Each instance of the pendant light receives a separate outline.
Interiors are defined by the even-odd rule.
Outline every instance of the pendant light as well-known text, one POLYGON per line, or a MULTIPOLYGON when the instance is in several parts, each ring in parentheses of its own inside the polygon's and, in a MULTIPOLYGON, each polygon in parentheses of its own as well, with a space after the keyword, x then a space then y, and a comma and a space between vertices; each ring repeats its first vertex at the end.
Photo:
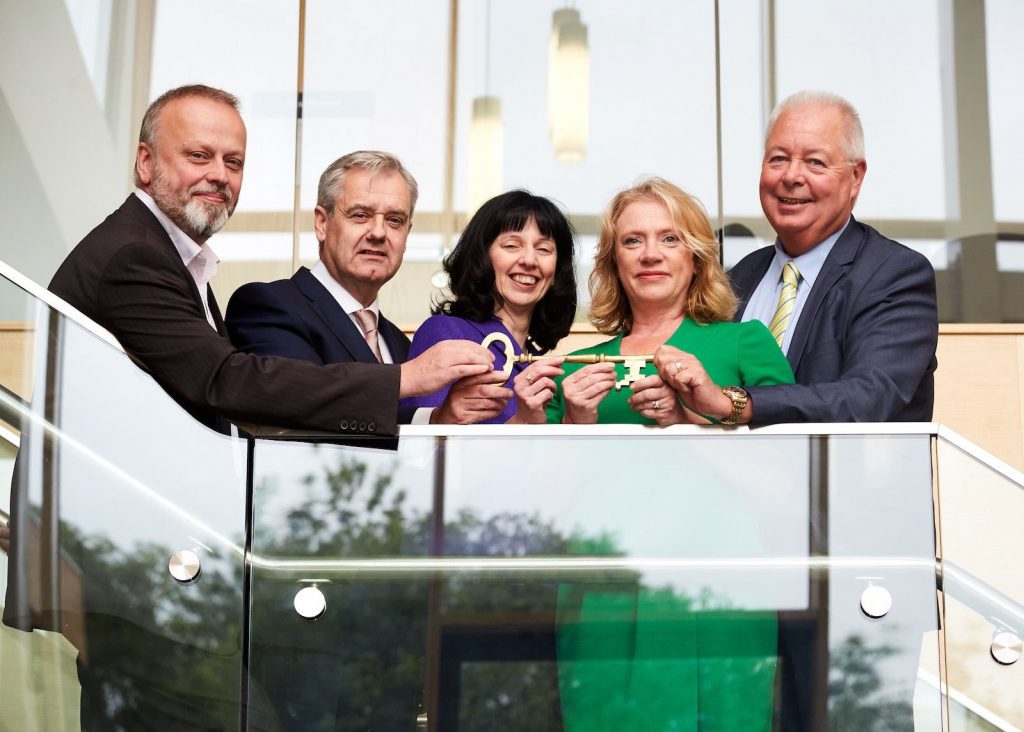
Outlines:
POLYGON ((582 23, 579 11, 574 8, 563 8, 554 13, 549 49, 548 95, 549 130, 556 161, 566 163, 577 163, 585 160, 588 140, 589 114, 589 59, 587 27, 582 23))
POLYGON ((489 95, 490 59, 490 0, 486 3, 485 36, 485 84, 484 95, 473 99, 470 132, 469 166, 469 195, 467 216, 471 216, 482 203, 501 192, 503 184, 503 131, 501 101, 498 97, 489 95))

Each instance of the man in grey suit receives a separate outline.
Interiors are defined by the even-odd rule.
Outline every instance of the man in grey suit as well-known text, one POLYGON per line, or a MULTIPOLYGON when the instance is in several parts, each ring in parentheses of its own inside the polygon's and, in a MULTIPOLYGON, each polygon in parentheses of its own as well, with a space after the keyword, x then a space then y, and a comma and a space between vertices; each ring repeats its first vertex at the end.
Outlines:
POLYGON ((888 238, 851 216, 867 169, 861 124, 855 108, 839 96, 822 92, 800 92, 780 103, 769 120, 760 183, 761 208, 779 236, 775 244, 747 255, 728 273, 740 302, 736 320, 761 319, 775 335, 793 367, 796 384, 722 389, 701 376, 699 364, 672 362, 659 364, 662 371, 692 386, 699 411, 705 414, 725 414, 731 399, 736 423, 929 421, 932 415, 938 327, 934 270, 922 255, 888 238))
MULTIPOLYGON (((934 269, 924 257, 858 221, 851 215, 866 174, 863 132, 857 112, 845 99, 822 92, 801 92, 781 102, 769 120, 760 180, 760 199, 765 214, 778 236, 775 244, 748 255, 729 274, 740 303, 737 319, 761 319, 776 336, 794 371, 796 384, 751 388, 743 419, 755 425, 785 422, 929 421, 932 417, 938 326, 934 269)), ((782 660, 780 729, 792 730, 815 729, 814 712, 829 672, 815 664, 820 628, 782 613, 779 620, 779 655, 782 660)), ((906 637, 935 628, 934 578, 925 573, 906 577, 898 584, 906 637)), ((892 668, 884 674, 890 693, 908 700, 917 679, 918 656, 912 643, 893 642, 892 668)), ((935 551, 899 535, 901 516, 879 515, 872 529, 875 546, 926 556, 935 551)), ((832 592, 856 591, 840 574, 831 576, 832 592)), ((875 486, 864 486, 859 497, 869 505, 878 505, 875 486)), ((907 507, 928 498, 907 490, 907 507)))

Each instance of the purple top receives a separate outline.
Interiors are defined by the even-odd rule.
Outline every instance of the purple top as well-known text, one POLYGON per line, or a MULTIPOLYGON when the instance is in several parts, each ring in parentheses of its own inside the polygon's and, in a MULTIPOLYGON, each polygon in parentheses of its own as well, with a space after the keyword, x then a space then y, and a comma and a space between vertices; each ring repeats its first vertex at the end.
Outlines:
MULTIPOLYGON (((515 355, 522 353, 519 344, 500 320, 494 317, 482 323, 448 315, 438 314, 430 317, 415 332, 409 351, 409 359, 415 358, 435 344, 445 340, 454 339, 469 340, 479 344, 488 334, 498 331, 508 336, 513 345, 515 355)), ((430 395, 402 399, 400 403, 401 407, 437 407, 441 405, 449 391, 450 384, 430 395)), ((509 399, 505 409, 495 418, 480 423, 503 423, 516 414, 516 402, 514 397, 509 399)), ((504 349, 503 344, 493 343, 489 348, 495 355, 494 370, 502 370, 505 363, 504 349)), ((510 377, 504 386, 512 390, 514 377, 526 368, 526 364, 514 363, 510 377)))

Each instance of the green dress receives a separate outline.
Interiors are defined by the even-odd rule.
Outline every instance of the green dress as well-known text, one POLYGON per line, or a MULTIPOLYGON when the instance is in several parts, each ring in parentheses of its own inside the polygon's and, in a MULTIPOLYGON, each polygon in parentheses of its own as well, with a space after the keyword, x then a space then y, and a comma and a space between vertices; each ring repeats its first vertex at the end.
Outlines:
MULTIPOLYGON (((777 658, 777 621, 775 612, 725 607, 707 608, 706 599, 684 597, 666 587, 645 587, 637 577, 608 577, 602 580, 560 585, 557 610, 557 658, 564 727, 567 731, 614 730, 771 731, 777 658)), ((763 385, 794 382, 790 366, 767 329, 761 322, 699 324, 685 319, 667 343, 697 356, 712 379, 719 385, 763 385)), ((599 423, 652 423, 628 407, 630 389, 609 392, 598 408, 599 423)), ((576 353, 619 355, 622 336, 576 353)), ((548 422, 560 422, 565 410, 560 389, 548 409, 548 422)), ((679 537, 678 556, 687 557, 686 537, 679 537)), ((593 554, 583 544, 569 548, 576 554, 593 554)), ((757 551, 757 539, 751 536, 745 550, 757 551)), ((583 365, 565 364, 565 372, 570 373, 583 365)), ((655 374, 653 365, 646 366, 645 375, 655 374)), ((623 366, 617 365, 619 379, 624 376, 623 366)))
MULTIPOLYGON (((788 361, 763 323, 755 320, 742 323, 719 322, 702 325, 685 318, 666 344, 695 355, 701 362, 710 378, 719 386, 756 386, 794 383, 793 373, 788 361)), ((629 388, 624 387, 608 393, 598 407, 598 423, 611 424, 654 424, 654 421, 643 417, 631 409, 627 401, 632 392, 629 388)), ((564 364, 565 375, 556 379, 557 393, 547 407, 547 423, 561 423, 565 409, 561 386, 562 379, 586 364, 564 364)), ((607 341, 575 352, 571 355, 595 354, 621 355, 621 335, 607 341)), ((654 364, 647 364, 643 371, 645 376, 657 374, 654 364)), ((618 379, 625 377, 625 367, 621 364, 615 364, 618 379)))

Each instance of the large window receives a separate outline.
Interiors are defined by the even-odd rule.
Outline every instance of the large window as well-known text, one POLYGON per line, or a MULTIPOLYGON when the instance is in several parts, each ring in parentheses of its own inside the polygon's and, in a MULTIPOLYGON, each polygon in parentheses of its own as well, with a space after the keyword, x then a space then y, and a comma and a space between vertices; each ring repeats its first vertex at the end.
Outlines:
MULTIPOLYGON (((590 268, 601 212, 614 192, 644 175, 662 175, 701 199, 717 227, 725 227, 726 266, 775 236, 761 214, 757 191, 764 123, 772 103, 801 88, 829 89, 848 97, 860 111, 866 131, 868 173, 856 214, 892 237, 926 253, 938 271, 942 318, 1024 321, 1017 236, 1024 234, 1021 125, 1024 109, 1017 92, 1024 10, 1016 0, 958 3, 910 0, 852 6, 845 0, 651 0, 630 4, 604 0, 501 2, 306 0, 302 36, 299 0, 182 0, 139 4, 123 12, 106 0, 42 0, 21 7, 1 33, 11 52, 46 54, 47 64, 4 65, 0 121, 5 165, 0 182, 19 204, 5 206, 4 260, 46 282, 65 252, 130 189, 130 166, 140 110, 167 87, 200 81, 238 93, 250 134, 247 173, 237 213, 213 244, 224 260, 216 287, 222 303, 244 281, 283 278, 318 256, 311 225, 317 178, 328 162, 354 149, 375 148, 396 152, 419 180, 421 192, 405 266, 382 294, 384 310, 397 322, 414 327, 426 314, 437 291, 439 264, 483 192, 523 187, 563 204, 579 230, 581 284, 590 268), (567 155, 551 127, 552 34, 555 23, 585 52, 585 74, 564 76, 559 99, 582 98, 583 108, 565 107, 553 117, 560 122, 582 121, 584 142, 567 155), (483 153, 473 152, 474 108, 500 120, 483 153), (1000 290, 999 309, 966 308, 966 292, 1000 290), (56 129, 55 107, 76 123, 56 129), (29 235, 46 241, 35 248, 19 244, 29 235), (297 116, 300 83, 303 115, 297 116)), ((585 320, 585 292, 578 318, 585 320)))

